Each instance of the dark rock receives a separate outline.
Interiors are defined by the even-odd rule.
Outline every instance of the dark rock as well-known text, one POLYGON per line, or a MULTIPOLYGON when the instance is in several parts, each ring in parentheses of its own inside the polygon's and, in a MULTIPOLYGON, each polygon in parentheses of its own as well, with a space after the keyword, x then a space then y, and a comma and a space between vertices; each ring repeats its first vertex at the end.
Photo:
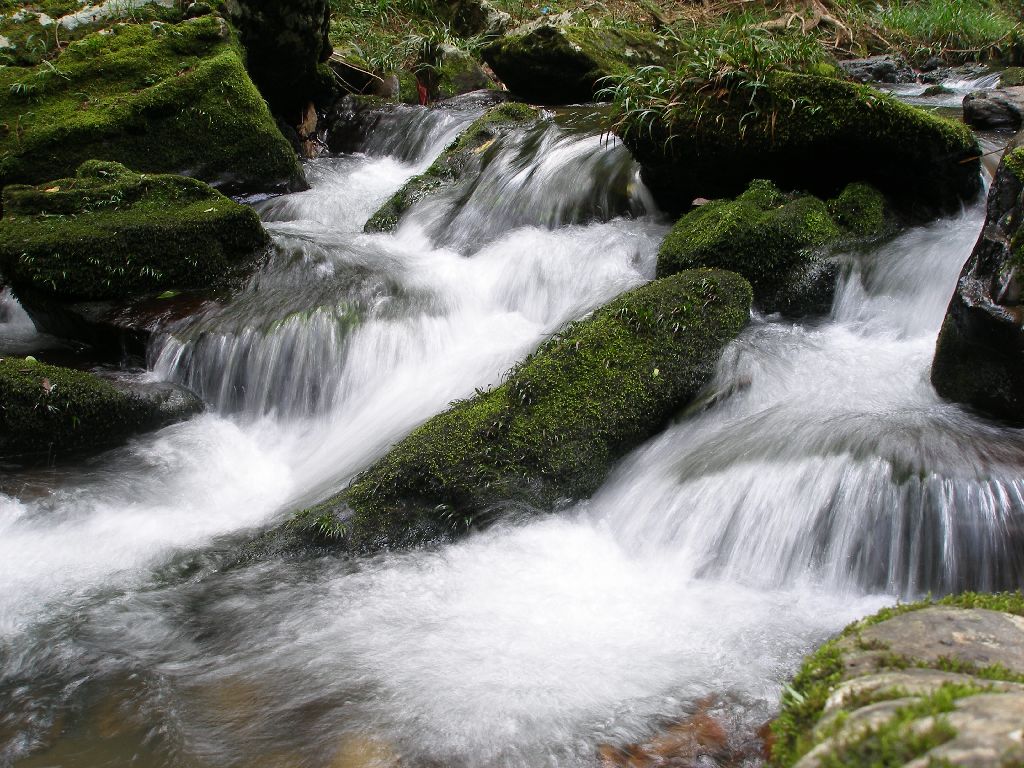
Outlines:
POLYGON ((417 71, 419 79, 426 87, 430 101, 444 100, 491 87, 495 85, 474 58, 467 53, 449 44, 434 45, 426 44, 422 52, 420 66, 417 71))
POLYGON ((456 535, 509 510, 550 509, 562 499, 587 497, 597 489, 614 461, 662 428, 677 411, 691 401, 710 379, 722 351, 748 322, 751 297, 748 283, 733 273, 696 269, 665 278, 629 292, 555 336, 519 365, 502 385, 457 404, 419 427, 337 496, 296 516, 289 526, 303 531, 308 538, 360 549, 408 545, 433 538, 456 535))
POLYGON ((859 59, 851 59, 838 62, 838 66, 852 79, 862 83, 875 82, 893 84, 912 83, 916 81, 916 73, 902 57, 888 54, 859 59))
POLYGON ((213 11, 212 7, 207 2, 191 2, 185 10, 185 18, 195 18, 211 14, 213 11))
POLYGON ((939 336, 930 378, 940 395, 1019 425, 1024 425, 1024 307, 1022 301, 1021 267, 1024 263, 1024 231, 1020 226, 1024 213, 1024 149, 1015 145, 1022 140, 1020 135, 1004 156, 989 194, 986 223, 980 238, 962 271, 939 336))
POLYGON ((556 104, 587 102, 599 97, 602 78, 626 73, 640 66, 665 62, 670 54, 663 39, 652 34, 616 28, 562 27, 546 24, 533 24, 514 30, 486 47, 483 52, 484 58, 502 82, 516 95, 531 103, 556 104))
POLYGON ((1024 67, 1009 67, 1000 72, 1000 79, 999 88, 1007 88, 1019 86, 1024 86, 1024 67))
POLYGON ((190 417, 202 411, 202 402, 191 393, 173 385, 141 385, 123 381, 108 381, 90 373, 40 363, 30 359, 0 358, 0 455, 1 459, 27 461, 53 458, 70 452, 93 451, 115 445, 133 434, 158 428, 190 417))
POLYGON ((452 28, 458 35, 465 37, 481 36, 486 37, 496 37, 502 35, 510 28, 512 21, 510 15, 496 8, 487 0, 454 0, 450 5, 452 28))
POLYGON ((925 62, 921 67, 921 72, 932 72, 945 65, 945 61, 940 56, 933 56, 928 59, 925 62))
POLYGON ((964 119, 966 123, 980 129, 990 129, 1005 128, 1019 130, 1024 122, 1024 87, 1019 86, 991 91, 977 91, 969 93, 963 100, 964 119))
POLYGON ((784 189, 803 189, 825 199, 837 194, 851 181, 863 181, 877 188, 897 210, 924 219, 939 212, 959 210, 962 201, 974 198, 981 191, 980 150, 972 133, 965 126, 908 105, 871 88, 828 77, 778 72, 771 74, 751 105, 746 98, 740 103, 718 100, 701 89, 682 89, 674 96, 677 106, 671 123, 659 118, 620 125, 617 131, 642 166, 643 178, 663 210, 684 212, 696 197, 719 198, 738 196, 754 178, 770 179, 784 189))
POLYGON ((974 80, 992 72, 991 68, 983 64, 966 64, 954 67, 941 66, 930 71, 922 71, 918 78, 923 82, 941 84, 950 80, 974 80))
POLYGON ((280 0, 276 2, 261 0, 227 0, 225 6, 232 21, 237 27, 247 52, 247 68, 273 110, 292 123, 315 95, 314 87, 318 65, 330 59, 332 48, 329 40, 330 8, 329 0, 280 0))

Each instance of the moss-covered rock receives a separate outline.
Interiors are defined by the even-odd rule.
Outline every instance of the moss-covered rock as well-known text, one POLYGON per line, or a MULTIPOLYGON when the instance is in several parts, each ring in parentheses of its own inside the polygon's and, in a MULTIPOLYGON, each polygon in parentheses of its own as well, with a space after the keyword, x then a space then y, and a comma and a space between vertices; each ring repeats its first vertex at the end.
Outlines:
POLYGON ((0 459, 50 458, 64 452, 100 449, 117 443, 135 433, 158 428, 189 417, 202 410, 202 403, 192 394, 178 389, 164 388, 144 393, 110 382, 90 373, 44 364, 29 358, 2 358, 0 362, 0 459))
POLYGON ((824 198, 834 196, 853 180, 873 184, 899 209, 924 218, 941 211, 958 210, 962 201, 974 198, 981 191, 980 151, 973 135, 965 126, 905 104, 870 87, 822 76, 773 72, 751 98, 747 91, 730 99, 717 98, 706 89, 683 87, 673 97, 674 107, 651 120, 641 101, 637 102, 633 119, 627 114, 617 131, 643 167, 643 178, 665 210, 685 211, 695 197, 731 197, 741 193, 753 178, 770 179, 785 189, 802 189, 824 198))
POLYGON ((780 311, 790 314, 805 314, 808 308, 828 310, 835 281, 835 271, 826 267, 828 247, 858 239, 881 235, 886 229, 885 201, 879 193, 866 185, 851 185, 828 204, 812 196, 783 195, 771 182, 757 180, 736 200, 720 200, 708 202, 682 217, 663 241, 659 253, 657 274, 664 276, 683 270, 701 267, 731 270, 743 275, 752 285, 756 302, 766 311, 780 311))
POLYGON ((237 191, 300 189, 306 185, 295 154, 277 128, 267 106, 243 68, 241 51, 224 19, 209 15, 175 24, 122 24, 72 43, 55 60, 31 69, 10 67, 0 68, 0 184, 36 183, 69 175, 84 161, 92 159, 119 161, 138 171, 180 173, 237 191))
POLYGON ((418 74, 420 79, 424 84, 431 100, 443 100, 474 91, 488 88, 494 85, 477 61, 468 53, 448 44, 426 44, 422 52, 418 74))
POLYGON ((180 176, 138 174, 114 162, 90 161, 83 164, 75 177, 51 181, 37 187, 12 185, 3 190, 4 215, 0 222, 0 267, 17 293, 42 294, 62 302, 109 299, 122 300, 136 295, 224 284, 231 276, 251 266, 269 240, 254 211, 227 198, 200 181, 180 176))
POLYGON ((332 47, 329 39, 330 7, 328 0, 278 0, 272 3, 261 0, 227 0, 225 5, 232 21, 238 28, 247 53, 247 67, 258 87, 276 112, 284 116, 290 124, 297 124, 306 105, 316 96, 317 67, 331 57, 332 47))
POLYGON ((478 165, 480 153, 492 146, 494 141, 508 131, 538 119, 540 113, 534 108, 521 103, 509 102, 493 107, 475 121, 454 141, 442 153, 427 170, 411 179, 397 192, 369 219, 364 228, 366 232, 385 232, 394 230, 398 225, 402 216, 418 201, 442 188, 452 185, 478 165))
MULTIPOLYGON (((989 193, 986 223, 980 238, 962 271, 939 335, 930 380, 941 395, 1017 425, 1024 425, 1024 239, 1024 147, 1011 146, 1003 158, 989 193)), ((1014 142, 1019 145, 1024 138, 1022 133, 1014 142)))
POLYGON ((625 74, 638 67, 665 62, 671 55, 664 40, 653 34, 621 28, 559 27, 543 24, 514 30, 483 49, 483 56, 488 64, 513 93, 530 102, 545 104, 560 104, 593 101, 603 87, 602 78, 625 74))
POLYGON ((909 764, 991 766, 1020 765, 1024 759, 1019 729, 1024 710, 1024 631, 1020 617, 1024 615, 1024 597, 1018 593, 984 595, 968 593, 933 602, 928 601, 890 608, 853 624, 809 657, 784 694, 782 712, 773 725, 772 765, 778 768, 909 764))
POLYGON ((732 273, 699 269, 682 273, 631 291, 551 339, 513 371, 502 385, 459 403, 419 427, 339 495, 296 516, 291 525, 318 539, 336 538, 352 548, 367 549, 406 544, 459 532, 510 505, 549 508, 561 499, 586 497, 596 490, 614 461, 656 432, 709 381, 723 348, 748 322, 751 294, 747 281, 732 273))

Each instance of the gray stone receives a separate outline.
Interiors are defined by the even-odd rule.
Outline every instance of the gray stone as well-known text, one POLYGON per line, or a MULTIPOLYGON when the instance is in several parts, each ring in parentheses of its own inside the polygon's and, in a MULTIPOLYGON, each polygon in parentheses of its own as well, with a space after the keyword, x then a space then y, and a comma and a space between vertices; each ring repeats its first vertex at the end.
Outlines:
POLYGON ((875 82, 894 84, 901 83, 913 83, 916 79, 914 71, 905 60, 898 56, 888 54, 865 58, 840 61, 838 66, 852 79, 862 83, 875 82))
POLYGON ((977 128, 986 129, 1007 128, 1017 130, 1024 124, 1024 86, 1016 86, 993 91, 977 91, 969 93, 963 100, 964 121, 977 128))

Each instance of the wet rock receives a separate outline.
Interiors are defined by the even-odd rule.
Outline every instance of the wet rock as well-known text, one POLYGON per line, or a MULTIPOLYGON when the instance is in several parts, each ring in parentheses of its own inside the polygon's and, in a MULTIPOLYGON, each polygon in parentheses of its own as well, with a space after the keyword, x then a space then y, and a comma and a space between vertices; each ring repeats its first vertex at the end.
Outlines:
POLYGON ((590 496, 599 486, 614 461, 662 428, 710 379, 724 346, 748 323, 751 295, 748 283, 733 273, 696 269, 669 277, 629 292, 552 338, 511 372, 502 385, 457 404, 419 427, 338 495, 297 515, 286 527, 305 536, 314 545, 325 542, 360 550, 407 545, 462 534, 499 516, 536 509, 550 509, 561 500, 590 496))
POLYGON ((900 56, 888 54, 865 58, 840 61, 837 65, 852 79, 861 83, 877 82, 890 84, 911 83, 916 82, 916 74, 909 64, 900 56))
POLYGON ((918 78, 925 83, 934 83, 941 84, 947 81, 956 80, 974 80, 992 73, 991 68, 983 64, 970 63, 954 67, 940 66, 929 71, 922 71, 918 78))
POLYGON ((0 458, 7 460, 49 459, 71 452, 99 450, 118 443, 133 434, 158 428, 190 417, 202 411, 202 403, 194 394, 172 385, 141 385, 123 381, 108 381, 90 373, 40 363, 30 359, 0 358, 0 458))
POLYGON ((411 179, 375 212, 364 227, 366 232, 383 232, 395 230, 402 217, 413 205, 427 196, 453 184, 479 166, 480 156, 504 133, 538 119, 540 114, 535 108, 519 103, 507 102, 492 108, 468 127, 434 162, 427 170, 411 179))
POLYGON ((318 65, 330 59, 332 48, 328 36, 330 24, 330 6, 328 0, 282 0, 270 3, 259 0, 227 0, 225 6, 232 21, 237 27, 247 52, 247 67, 253 79, 273 109, 295 125, 296 117, 315 96, 314 87, 318 65))
POLYGON ((752 102, 732 103, 698 89, 683 88, 676 96, 675 117, 624 123, 616 130, 642 166, 643 179, 663 209, 682 213, 696 197, 721 198, 739 195, 754 178, 769 179, 785 189, 802 189, 825 199, 838 193, 851 181, 867 182, 878 189, 897 210, 924 219, 942 211, 959 210, 963 200, 973 199, 981 190, 979 149, 973 134, 964 126, 902 103, 872 88, 828 77, 775 72, 752 102), (915 178, 915 185, 907 185, 906 178, 915 178), (780 110, 779 104, 796 105, 780 110))
POLYGON ((71 175, 82 162, 92 159, 119 161, 141 172, 182 173, 234 192, 278 191, 306 188, 301 167, 243 66, 241 53, 225 20, 212 14, 174 24, 121 24, 69 44, 55 61, 34 68, 8 67, 0 71, 0 89, 7 96, 0 104, 0 185, 40 182, 71 175))
POLYGON ((939 336, 931 373, 931 381, 940 395, 1015 424, 1024 424, 1024 313, 1020 270, 1024 260, 1024 231, 1019 227, 1024 213, 1024 148, 1017 146, 1023 137, 1019 136, 1004 155, 989 193, 986 222, 980 238, 962 271, 939 336))
POLYGON ((483 49, 483 57, 502 82, 519 97, 532 103, 549 104, 562 104, 592 101, 599 96, 602 78, 626 73, 638 67, 665 62, 670 54, 664 41, 653 34, 617 28, 563 27, 544 24, 526 26, 512 31, 483 49))
POLYGON ((453 31, 464 37, 482 36, 487 37, 496 37, 505 33, 511 26, 512 20, 510 15, 498 9, 487 0, 455 0, 449 3, 453 31))
POLYGON ((1020 86, 991 91, 975 91, 966 95, 963 101, 963 114, 966 123, 980 129, 990 129, 1007 128, 1017 130, 1024 124, 1024 87, 1020 86))
POLYGON ((739 764, 740 760, 729 744, 726 731, 719 721, 705 710, 700 711, 665 729, 649 742, 622 746, 602 745, 598 751, 601 768, 656 768, 660 766, 672 766, 676 768, 686 768, 707 765, 739 764))
POLYGON ((814 197, 782 194, 770 181, 756 181, 737 199, 710 201, 680 218, 662 244, 659 253, 657 272, 659 276, 697 267, 728 269, 742 274, 752 285, 756 304, 764 311, 796 316, 827 312, 831 307, 838 267, 832 253, 841 246, 850 247, 854 242, 880 238, 890 229, 882 196, 868 185, 852 184, 828 204, 814 197))
POLYGON ((210 290, 248 272, 262 255, 269 240, 255 213, 196 180, 178 176, 138 174, 117 163, 91 161, 83 164, 75 177, 47 182, 40 186, 10 185, 3 192, 4 215, 0 222, 0 266, 23 306, 40 328, 55 334, 95 342, 101 328, 119 324, 116 318, 141 314, 127 309, 144 299, 154 301, 170 298, 187 289, 210 290))
POLYGON ((778 740, 773 750, 773 765, 811 768, 827 765, 893 765, 924 766, 936 764, 982 768, 1019 764, 1024 757, 1024 653, 1024 604, 1019 595, 965 595, 943 600, 944 605, 917 604, 886 611, 851 626, 808 659, 784 698, 783 712, 773 727, 778 740))

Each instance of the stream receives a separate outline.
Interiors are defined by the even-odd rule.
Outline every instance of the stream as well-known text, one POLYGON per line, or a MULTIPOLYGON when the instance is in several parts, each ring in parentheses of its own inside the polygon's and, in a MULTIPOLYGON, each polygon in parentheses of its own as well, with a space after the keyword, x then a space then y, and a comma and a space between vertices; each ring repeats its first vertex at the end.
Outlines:
MULTIPOLYGON (((480 112, 398 109, 394 130, 373 134, 360 153, 310 161, 311 190, 255 203, 276 244, 267 264, 232 301, 187 320, 153 344, 147 377, 188 385, 210 404, 208 413, 97 456, 57 468, 3 469, 0 482, 0 766, 265 766, 424 766, 596 766, 600 745, 641 742, 665 725, 709 706, 739 749, 772 714, 801 657, 846 623, 899 600, 960 590, 1004 588, 1024 582, 1024 443, 1019 432, 984 421, 938 398, 927 379, 935 342, 953 286, 985 219, 981 201, 952 217, 904 232, 871 252, 848 254, 831 316, 803 323, 758 315, 726 352, 705 395, 665 431, 622 461, 594 498, 554 514, 506 521, 454 544, 371 557, 309 556, 237 564, 232 555, 249 537, 338 490, 400 438, 451 402, 498 383, 515 362, 564 325, 654 277, 657 248, 667 230, 625 149, 569 114, 488 147, 483 174, 415 207, 394 234, 362 234, 363 223, 405 180, 424 169, 480 112)), ((0 340, 10 354, 39 340, 12 297, 0 296, 0 340)))

